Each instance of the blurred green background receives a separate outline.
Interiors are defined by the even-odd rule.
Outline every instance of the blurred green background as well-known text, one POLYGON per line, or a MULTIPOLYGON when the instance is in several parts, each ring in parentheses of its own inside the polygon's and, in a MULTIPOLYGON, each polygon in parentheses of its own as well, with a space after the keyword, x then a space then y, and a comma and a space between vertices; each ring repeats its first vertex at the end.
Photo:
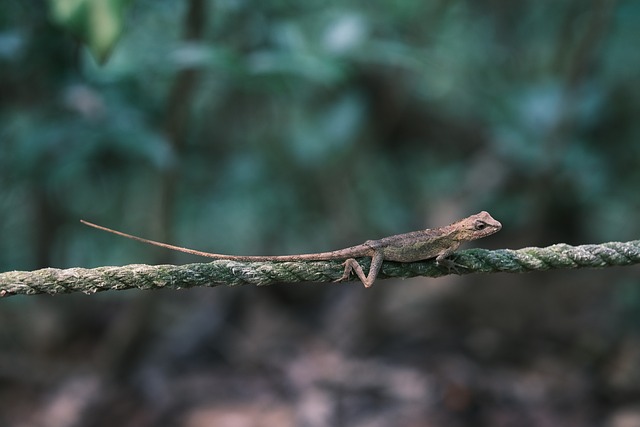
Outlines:
MULTIPOLYGON (((0 3, 0 271, 204 260, 143 245, 81 226, 80 218, 139 235, 201 250, 237 254, 281 254, 332 250, 388 235, 442 225, 485 209, 504 224, 502 232, 477 244, 491 248, 633 240, 640 236, 640 2, 629 1, 397 1, 93 0, 7 1, 0 3)), ((360 284, 275 286, 56 296, 14 297, 0 302, 0 426, 268 426, 464 426, 640 426, 640 269, 634 267, 603 270, 380 281, 366 292, 360 284)))

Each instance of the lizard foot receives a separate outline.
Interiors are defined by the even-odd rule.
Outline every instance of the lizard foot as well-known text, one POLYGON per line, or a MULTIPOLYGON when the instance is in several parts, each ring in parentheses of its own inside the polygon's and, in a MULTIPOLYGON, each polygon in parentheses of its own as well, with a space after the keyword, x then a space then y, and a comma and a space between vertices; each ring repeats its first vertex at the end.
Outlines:
POLYGON ((459 264, 452 260, 448 258, 445 258, 440 260, 436 260, 436 264, 439 265, 443 266, 448 269, 450 273, 459 274, 457 275, 461 274, 459 269, 466 269, 467 267, 463 265, 459 264))
POLYGON ((346 260, 346 261, 341 264, 341 265, 345 267, 344 271, 342 276, 334 281, 334 283, 342 282, 348 280, 350 276, 353 269, 353 265, 349 262, 352 260, 346 260))
POLYGON ((343 264, 345 268, 342 277, 336 281, 338 282, 350 279, 351 272, 354 272, 366 288, 372 287, 383 260, 382 256, 379 252, 373 255, 368 277, 365 273, 362 268, 356 260, 352 258, 346 260, 343 264))

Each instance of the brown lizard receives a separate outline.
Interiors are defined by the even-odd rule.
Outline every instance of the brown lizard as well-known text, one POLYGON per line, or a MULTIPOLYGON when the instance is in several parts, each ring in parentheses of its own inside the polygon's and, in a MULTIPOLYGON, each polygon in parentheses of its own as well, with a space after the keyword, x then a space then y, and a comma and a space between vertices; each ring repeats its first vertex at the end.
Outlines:
POLYGON ((177 251, 210 258, 239 261, 267 261, 284 262, 307 261, 338 260, 344 259, 344 273, 338 281, 348 280, 352 270, 367 288, 372 286, 380 270, 384 260, 402 262, 412 262, 434 258, 438 264, 450 267, 454 265, 452 261, 447 259, 462 243, 482 238, 495 233, 501 229, 502 224, 485 211, 481 212, 440 228, 426 229, 387 237, 377 240, 369 240, 362 244, 338 250, 326 252, 307 254, 272 256, 241 256, 210 253, 176 246, 131 235, 81 220, 83 224, 141 242, 177 251), (368 275, 365 275, 363 269, 354 258, 359 257, 371 257, 371 263, 368 275))

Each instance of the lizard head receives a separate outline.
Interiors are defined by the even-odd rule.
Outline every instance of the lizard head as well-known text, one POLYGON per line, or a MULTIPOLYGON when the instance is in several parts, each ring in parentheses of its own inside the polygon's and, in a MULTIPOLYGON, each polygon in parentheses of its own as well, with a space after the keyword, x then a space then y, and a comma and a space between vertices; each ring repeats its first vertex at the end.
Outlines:
POLYGON ((475 240, 498 232, 502 227, 501 223, 493 218, 488 212, 483 211, 479 213, 463 219, 459 225, 460 232, 463 234, 463 238, 467 240, 475 240))

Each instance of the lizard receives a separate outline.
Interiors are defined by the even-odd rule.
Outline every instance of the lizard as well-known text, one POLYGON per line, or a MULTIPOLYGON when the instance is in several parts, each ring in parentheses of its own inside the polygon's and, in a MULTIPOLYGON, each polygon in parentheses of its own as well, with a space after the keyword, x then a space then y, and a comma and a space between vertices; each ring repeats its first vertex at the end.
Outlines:
POLYGON ((286 262, 309 261, 344 260, 344 273, 336 282, 348 280, 353 271, 366 288, 372 287, 384 261, 411 262, 435 258, 436 263, 451 268, 456 265, 448 258, 462 243, 482 238, 498 232, 502 227, 501 223, 493 218, 488 212, 483 211, 446 226, 422 230, 390 236, 377 240, 369 240, 361 244, 333 251, 306 254, 288 255, 262 256, 226 255, 206 252, 185 248, 151 240, 118 231, 83 220, 80 222, 94 228, 144 243, 190 254, 214 259, 252 262, 286 262), (372 257, 368 276, 356 260, 359 257, 372 257))

